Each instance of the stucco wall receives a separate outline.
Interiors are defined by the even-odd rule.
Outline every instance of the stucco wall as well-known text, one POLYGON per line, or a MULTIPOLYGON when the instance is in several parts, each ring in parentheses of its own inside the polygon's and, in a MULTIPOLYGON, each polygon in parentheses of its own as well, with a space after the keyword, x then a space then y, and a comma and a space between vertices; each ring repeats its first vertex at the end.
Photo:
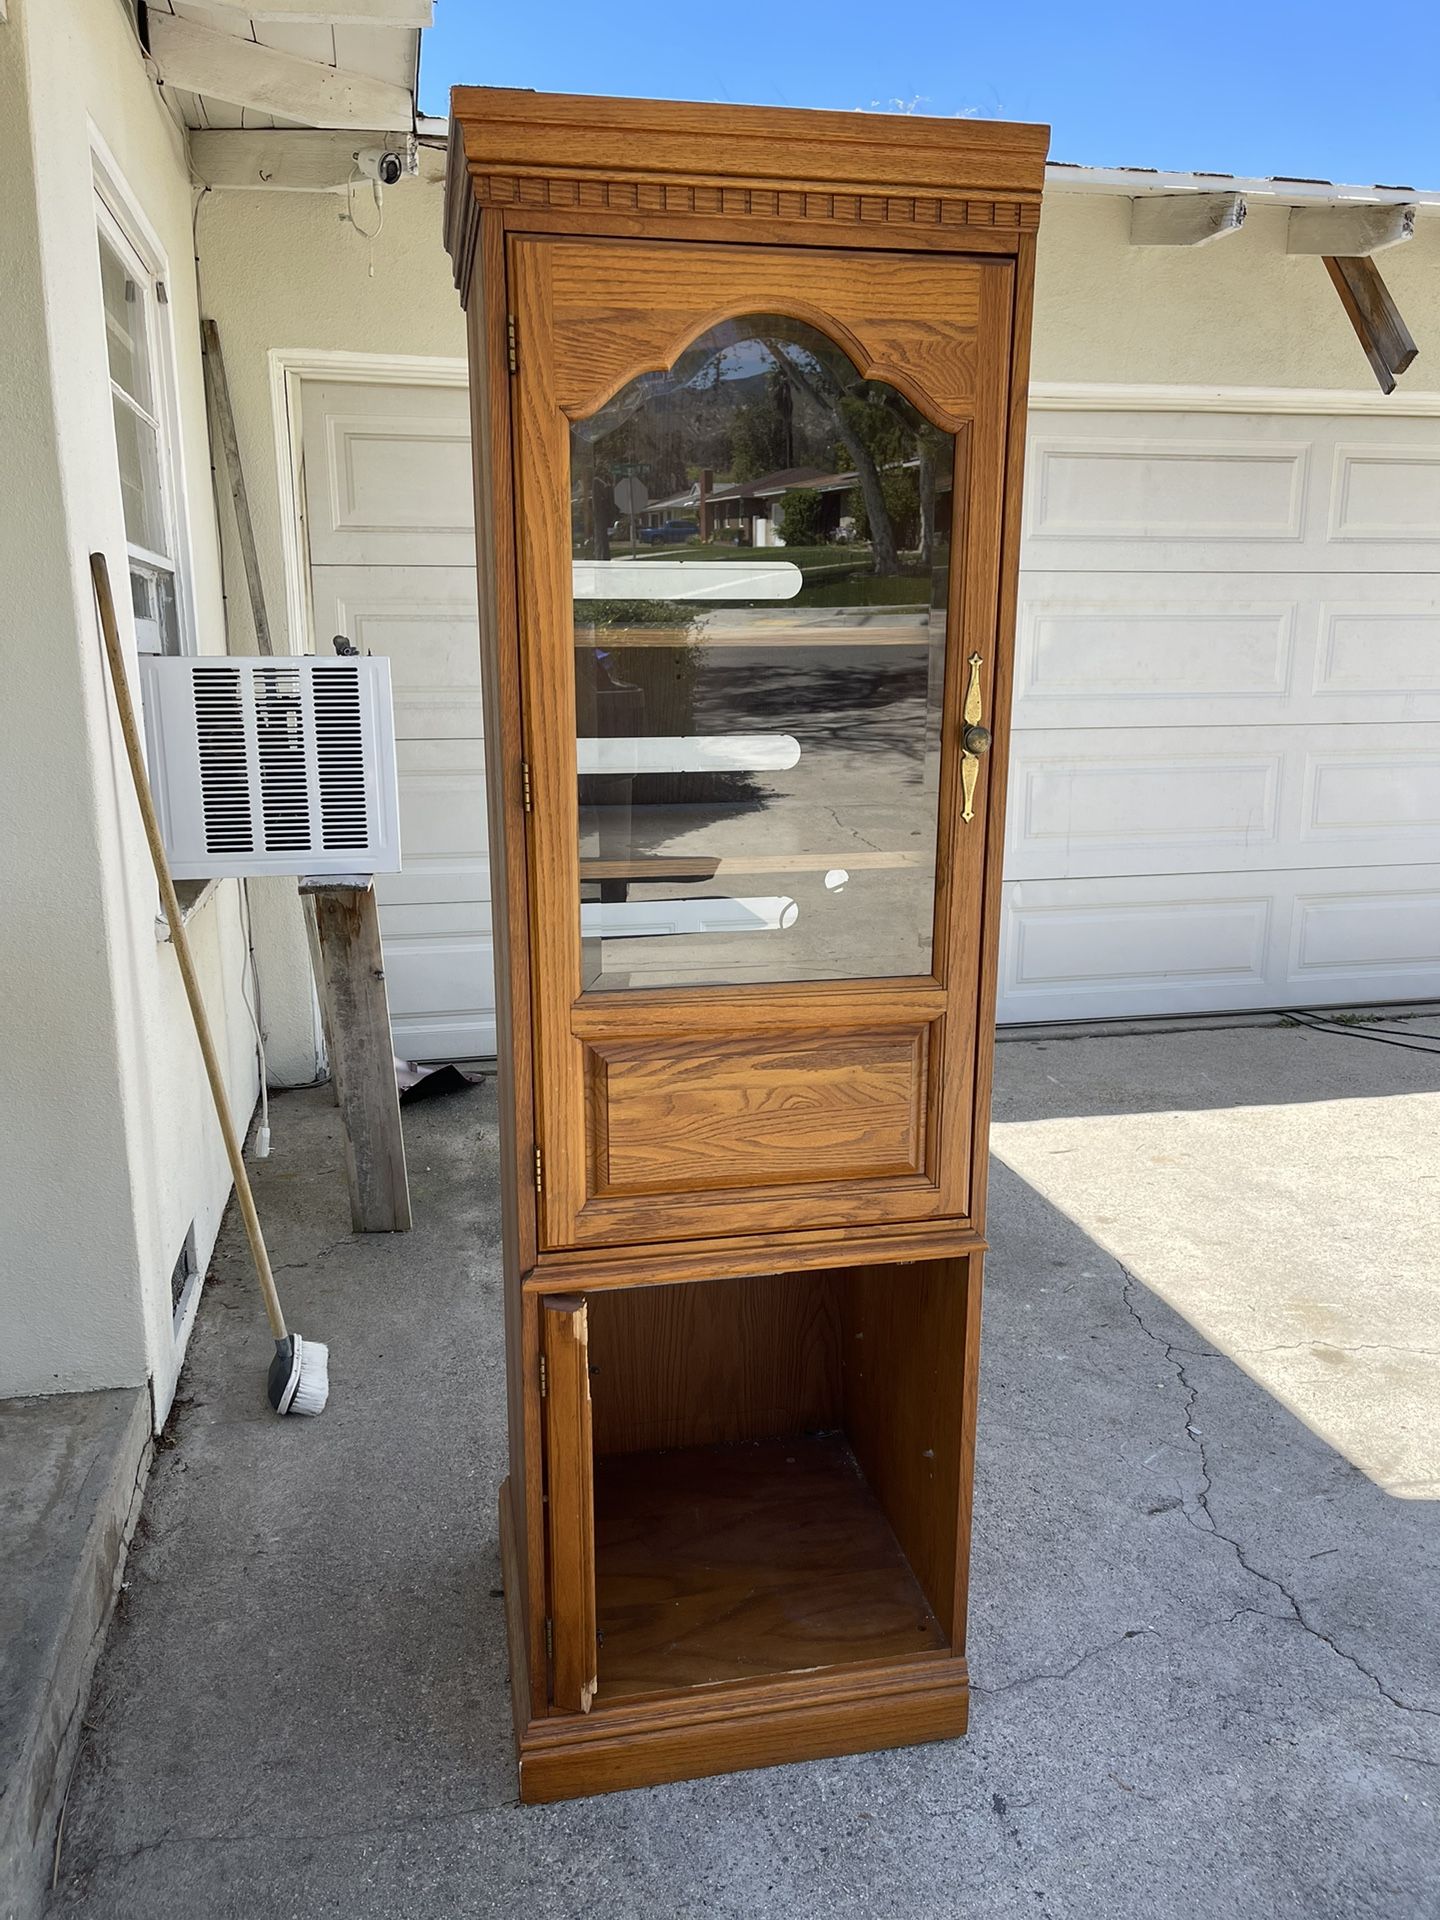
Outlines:
MULTIPOLYGON (((1050 190, 1044 202, 1038 248, 1032 374, 1036 381, 1347 389, 1378 394, 1369 367, 1319 258, 1286 255, 1287 209, 1253 201, 1241 231, 1198 248, 1134 247, 1128 241, 1131 201, 1126 197, 1050 190)), ((1377 261, 1420 347, 1420 355, 1400 384, 1404 392, 1440 388, 1440 213, 1424 212, 1412 241, 1383 253, 1377 261)))
MULTIPOLYGON (((288 632, 281 535, 276 422, 270 375, 271 350, 297 348, 464 359, 465 344, 462 312, 441 240, 442 158, 428 149, 422 153, 422 174, 384 193, 384 226, 371 246, 345 218, 344 196, 280 191, 214 191, 203 196, 196 220, 204 311, 219 325, 276 649, 298 648, 301 638, 288 632)), ((261 978, 271 1079, 284 1083, 307 1082, 316 1072, 316 1033, 304 930, 294 884, 259 880, 250 889, 261 978)), ((249 604, 234 542, 227 542, 227 587, 235 650, 254 646, 249 604)), ((367 191, 357 195, 356 218, 369 229, 376 216, 367 191)))
MULTIPOLYGON (((0 1394, 153 1383, 158 1418, 169 1406, 181 1352, 172 1327, 169 1275, 192 1218, 203 1264, 230 1187, 172 951, 155 938, 156 892, 105 681, 88 573, 88 552, 104 549, 128 630, 125 547, 110 409, 92 174, 92 131, 104 143, 163 249, 175 344, 193 589, 202 649, 225 649, 192 265, 190 188, 182 139, 148 79, 130 28, 116 0, 13 0, 0 31, 0 147, 5 163, 7 260, 0 280, 7 367, 0 394, 0 443, 12 478, 0 532, 8 615, 0 634, 5 692, 0 898, 5 992, 0 997, 0 1145, 5 1167, 0 1183, 0 1394)), ((240 1118, 249 1114, 255 1091, 253 1048, 239 990, 242 957, 235 886, 227 885, 193 919, 197 958, 240 1118)))

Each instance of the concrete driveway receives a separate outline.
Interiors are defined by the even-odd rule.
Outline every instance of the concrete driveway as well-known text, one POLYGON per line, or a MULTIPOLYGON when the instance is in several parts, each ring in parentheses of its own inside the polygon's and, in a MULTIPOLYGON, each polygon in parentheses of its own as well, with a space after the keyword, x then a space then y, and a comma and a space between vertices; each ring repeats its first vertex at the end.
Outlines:
POLYGON ((332 1406, 319 1421, 275 1423, 260 1400, 268 1345, 234 1230, 223 1243, 97 1685, 64 1826, 56 1916, 474 1916, 821 1917, 1185 1916, 1426 1917, 1440 1913, 1440 1057, 1344 1032, 1249 1028, 1003 1043, 999 1060, 971 1636, 975 1705, 966 1740, 529 1810, 515 1804, 493 1501, 503 1448, 492 1088, 480 1088, 407 1114, 417 1231, 400 1239, 350 1237, 334 1111, 321 1092, 275 1102, 276 1155, 257 1172, 293 1324, 332 1343, 332 1406))

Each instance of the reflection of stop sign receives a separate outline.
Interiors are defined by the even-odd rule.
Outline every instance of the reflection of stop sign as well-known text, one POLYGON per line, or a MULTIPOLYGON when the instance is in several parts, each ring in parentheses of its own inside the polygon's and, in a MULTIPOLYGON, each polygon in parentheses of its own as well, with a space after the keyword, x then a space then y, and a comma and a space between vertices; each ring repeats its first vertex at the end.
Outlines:
POLYGON ((649 501, 648 489, 638 478, 627 476, 616 481, 614 488, 615 505, 620 512, 633 515, 643 510, 649 501))

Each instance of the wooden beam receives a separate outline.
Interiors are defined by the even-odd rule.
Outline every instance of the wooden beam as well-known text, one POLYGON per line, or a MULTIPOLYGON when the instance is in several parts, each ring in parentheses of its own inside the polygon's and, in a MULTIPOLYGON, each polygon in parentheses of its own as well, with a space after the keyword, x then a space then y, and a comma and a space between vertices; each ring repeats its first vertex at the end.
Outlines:
POLYGON ((263 584, 226 374, 215 320, 201 318, 202 363, 208 397, 224 456, 249 596, 257 652, 264 655, 274 654, 263 584))
POLYGON ((1393 392, 1397 377, 1411 365, 1419 352, 1375 264, 1368 258, 1326 257, 1324 263, 1383 393, 1393 392))
POLYGON ((1410 240, 1413 236, 1416 214, 1415 205, 1374 205, 1354 204, 1322 207, 1294 207, 1290 211, 1287 235, 1287 252, 1293 255, 1312 255, 1354 258, 1367 256, 1410 240))
POLYGON ((262 0, 199 0, 211 12, 240 19, 292 24, 357 25, 420 29, 432 25, 434 0, 328 0, 262 0))
POLYGON ((1237 192, 1140 196, 1132 200, 1130 239, 1133 245, 1197 246, 1207 244, 1239 230, 1247 215, 1245 196, 1237 192))
POLYGON ((374 147, 406 153, 412 136, 399 132, 343 132, 303 129, 191 131, 189 142, 192 175, 204 187, 224 189, 263 189, 275 191, 342 191, 354 175, 356 149, 374 147))
POLYGON ((185 19, 153 12, 149 16, 150 50, 164 84, 318 127, 370 129, 379 126, 410 125, 414 102, 407 88, 258 45, 234 35, 200 27, 185 19))
POLYGON ((407 1231, 412 1225, 407 1173, 377 909, 372 878, 323 876, 300 880, 301 895, 313 897, 322 968, 320 988, 324 997, 331 1069, 344 1129, 353 1228, 358 1232, 407 1231))

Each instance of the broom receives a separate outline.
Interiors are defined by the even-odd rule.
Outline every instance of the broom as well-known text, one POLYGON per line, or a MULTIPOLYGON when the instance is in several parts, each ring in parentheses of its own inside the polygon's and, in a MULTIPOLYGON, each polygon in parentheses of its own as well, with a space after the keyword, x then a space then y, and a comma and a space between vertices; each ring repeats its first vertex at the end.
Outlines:
POLYGON ((276 1350, 268 1371, 267 1392, 270 1406, 279 1415, 320 1413, 328 1398, 328 1346, 288 1332, 270 1264, 241 1149, 231 1116, 215 1047, 155 811, 122 652, 105 555, 92 552, 90 566, 112 686, 126 752, 174 950, 176 954, 276 1350))

